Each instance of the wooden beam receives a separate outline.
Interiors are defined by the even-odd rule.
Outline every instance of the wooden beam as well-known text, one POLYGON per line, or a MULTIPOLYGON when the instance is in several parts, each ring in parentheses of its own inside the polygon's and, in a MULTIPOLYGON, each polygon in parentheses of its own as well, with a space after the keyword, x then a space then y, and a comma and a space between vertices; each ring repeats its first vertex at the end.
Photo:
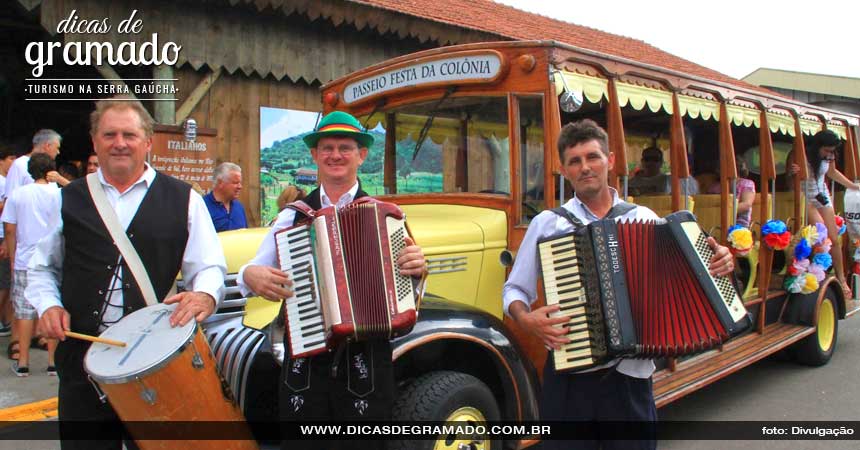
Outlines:
MULTIPOLYGON (((795 114, 795 135, 792 150, 792 162, 798 165, 800 170, 793 178, 792 187, 794 190, 794 211, 795 225, 792 231, 795 232, 805 225, 805 210, 801 196, 802 192, 800 185, 801 181, 806 179, 808 175, 805 147, 803 136, 803 132, 800 123, 800 114, 795 114)), ((790 168, 786 167, 787 172, 790 168)))
POLYGON ((844 173, 846 177, 853 181, 858 178, 858 173, 857 158, 851 126, 846 123, 846 140, 843 146, 844 168, 844 173))
POLYGON ((761 153, 760 158, 760 164, 762 179, 763 183, 765 177, 769 181, 775 178, 776 174, 775 169, 772 140, 771 134, 768 123, 766 112, 764 108, 760 113, 760 145, 759 145, 761 153))
POLYGON ((118 86, 123 88, 123 91, 129 92, 129 96, 137 101, 137 98, 132 91, 126 84, 122 79, 122 77, 108 64, 95 65, 95 67, 105 80, 110 80, 112 85, 118 86))
MULTIPOLYGON (((760 130, 759 149, 761 197, 760 220, 761 227, 774 216, 771 206, 770 182, 775 178, 775 169, 771 134, 767 119, 766 107, 762 107, 760 114, 760 130)), ((774 251, 761 241, 759 248, 759 272, 758 279, 759 287, 758 292, 762 299, 760 306, 757 327, 759 333, 763 332, 765 326, 766 306, 767 295, 770 282, 774 251)))
POLYGON ((384 175, 384 182, 385 194, 389 195, 393 195, 397 193, 396 178, 396 145, 397 141, 396 136, 396 115, 392 113, 385 115, 386 130, 385 139, 384 157, 383 161, 384 167, 383 171, 384 175))
MULTIPOLYGON (((851 138, 851 151, 854 155, 854 164, 855 176, 860 179, 860 153, 858 153, 858 147, 860 147, 860 143, 857 142, 857 127, 846 124, 846 132, 851 138)), ((852 179, 851 181, 856 181, 856 179, 852 179)))
MULTIPOLYGON (((556 175, 561 175, 561 163, 557 148, 557 140, 562 126, 561 121, 561 112, 558 100, 559 96, 555 89, 555 83, 550 82, 548 86, 548 96, 544 102, 544 147, 545 161, 550 162, 544 166, 544 185, 545 201, 548 208, 558 207, 562 205, 559 198, 565 187, 561 186, 561 193, 555 189, 559 188, 556 175)), ((512 170, 512 175, 516 174, 514 179, 521 179, 519 170, 512 170)), ((508 242, 512 242, 510 236, 508 242)))
POLYGON ((619 177, 628 177, 628 165, 626 151, 626 143, 624 131, 622 114, 618 98, 615 78, 609 78, 608 87, 609 104, 606 111, 607 130, 609 139, 609 151, 615 155, 615 164, 613 169, 614 175, 609 181, 619 192, 622 197, 626 196, 626 192, 619 191, 624 188, 619 177))
POLYGON ((457 191, 455 192, 469 192, 468 161, 469 163, 467 150, 469 144, 468 140, 469 138, 468 119, 460 119, 460 133, 461 137, 456 154, 456 166, 455 183, 457 191))
POLYGON ((222 68, 218 67, 215 71, 210 73, 199 82, 182 104, 176 111, 176 124, 180 124, 188 118, 193 110, 199 102, 209 91, 212 86, 220 77, 222 73, 222 68))
MULTIPOLYGON (((154 98, 159 99, 154 105, 154 118, 156 123, 165 124, 174 124, 176 116, 175 113, 175 105, 174 94, 167 92, 155 94, 154 98)), ((172 86, 174 75, 173 67, 165 64, 153 66, 153 79, 160 79, 157 83, 164 86, 168 85, 172 86)))
MULTIPOLYGON (((719 132, 720 165, 721 205, 729 205, 730 184, 732 180, 737 178, 735 155, 731 126, 731 119, 728 114, 725 102, 720 102, 720 109, 719 132)), ((722 242, 726 243, 728 228, 734 225, 736 221, 736 216, 729 216, 736 213, 735 207, 728 207, 721 215, 721 238, 722 242)), ((734 197, 730 200, 734 205, 734 197)))
POLYGON ((680 210, 683 204, 681 191, 682 185, 681 180, 690 176, 687 158, 686 141, 684 132, 683 119, 680 110, 677 92, 673 92, 672 100, 673 104, 673 111, 670 128, 670 158, 671 170, 672 208, 674 212, 680 210))

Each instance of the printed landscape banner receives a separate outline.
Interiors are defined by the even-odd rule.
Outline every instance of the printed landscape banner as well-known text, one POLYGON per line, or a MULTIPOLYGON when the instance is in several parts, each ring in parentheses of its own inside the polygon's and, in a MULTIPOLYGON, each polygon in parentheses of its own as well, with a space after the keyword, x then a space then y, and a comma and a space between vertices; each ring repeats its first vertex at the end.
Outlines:
MULTIPOLYGON (((319 113, 303 111, 263 107, 261 111, 260 154, 261 223, 267 224, 279 213, 276 201, 282 190, 290 185, 296 185, 308 192, 317 186, 317 168, 302 138, 313 130, 319 118, 319 113)), ((413 159, 416 144, 414 132, 406 132, 397 142, 396 180, 398 193, 421 192, 439 192, 443 191, 442 168, 442 145, 429 138, 422 143, 419 158, 413 159)), ((383 179, 383 163, 385 140, 385 128, 381 122, 368 131, 375 137, 364 162, 359 169, 358 176, 363 190, 374 196, 386 194, 383 179)))

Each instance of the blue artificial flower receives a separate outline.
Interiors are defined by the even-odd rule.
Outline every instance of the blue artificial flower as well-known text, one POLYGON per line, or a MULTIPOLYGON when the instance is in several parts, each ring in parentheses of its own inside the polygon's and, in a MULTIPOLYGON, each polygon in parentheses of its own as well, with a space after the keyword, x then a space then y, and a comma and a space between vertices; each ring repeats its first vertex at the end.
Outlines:
POLYGON ((811 248, 805 239, 801 239, 798 243, 795 249, 795 257, 798 259, 804 259, 808 258, 811 252, 811 248))
POLYGON ((728 229, 727 235, 729 235, 734 231, 736 230, 745 228, 744 226, 739 224, 735 224, 728 229))
POLYGON ((831 267, 832 263, 832 256, 828 253, 816 253, 812 258, 812 262, 822 267, 822 269, 826 271, 831 267))
POLYGON ((780 220, 774 219, 766 222, 761 228, 762 237, 773 233, 781 234, 787 231, 786 223, 780 220))

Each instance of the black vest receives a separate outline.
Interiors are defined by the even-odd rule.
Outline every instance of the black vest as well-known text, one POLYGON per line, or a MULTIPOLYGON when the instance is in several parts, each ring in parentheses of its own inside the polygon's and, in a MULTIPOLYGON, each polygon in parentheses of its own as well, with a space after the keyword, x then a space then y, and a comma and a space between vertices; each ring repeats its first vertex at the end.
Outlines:
MULTIPOLYGON (((71 330, 90 334, 97 333, 102 305, 120 254, 97 212, 84 177, 71 183, 63 189, 61 210, 65 253, 62 275, 61 292, 63 304, 71 315, 71 330)), ((168 293, 180 270, 185 247, 188 239, 188 214, 190 185, 158 172, 129 226, 126 233, 139 255, 153 285, 157 297, 161 302, 168 293)), ((146 306, 142 294, 124 260, 122 287, 126 314, 146 306)))
MULTIPOLYGON (((306 203, 310 207, 314 210, 318 210, 322 207, 321 202, 321 196, 319 187, 310 192, 302 201, 306 203)), ((364 197, 368 196, 368 194, 362 190, 360 183, 353 201, 358 199, 364 197)), ((294 218, 294 222, 299 217, 298 212, 294 218)))

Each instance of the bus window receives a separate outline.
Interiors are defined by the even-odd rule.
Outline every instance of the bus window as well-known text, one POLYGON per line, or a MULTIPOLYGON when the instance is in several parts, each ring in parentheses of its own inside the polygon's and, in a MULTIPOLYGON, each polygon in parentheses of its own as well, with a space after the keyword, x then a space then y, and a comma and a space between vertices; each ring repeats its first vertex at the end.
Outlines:
POLYGON ((542 103, 542 97, 538 96, 521 97, 517 96, 519 115, 520 162, 522 169, 521 186, 523 207, 522 212, 521 223, 526 224, 541 211, 545 208, 544 187, 544 145, 542 103))
MULTIPOLYGON (((396 191, 388 194, 427 193, 478 192, 510 195, 510 152, 509 147, 507 102, 504 97, 454 97, 418 104, 414 104, 387 112, 396 136, 396 162, 395 166, 396 191)), ((381 181, 384 164, 378 164, 376 177, 381 181)))

